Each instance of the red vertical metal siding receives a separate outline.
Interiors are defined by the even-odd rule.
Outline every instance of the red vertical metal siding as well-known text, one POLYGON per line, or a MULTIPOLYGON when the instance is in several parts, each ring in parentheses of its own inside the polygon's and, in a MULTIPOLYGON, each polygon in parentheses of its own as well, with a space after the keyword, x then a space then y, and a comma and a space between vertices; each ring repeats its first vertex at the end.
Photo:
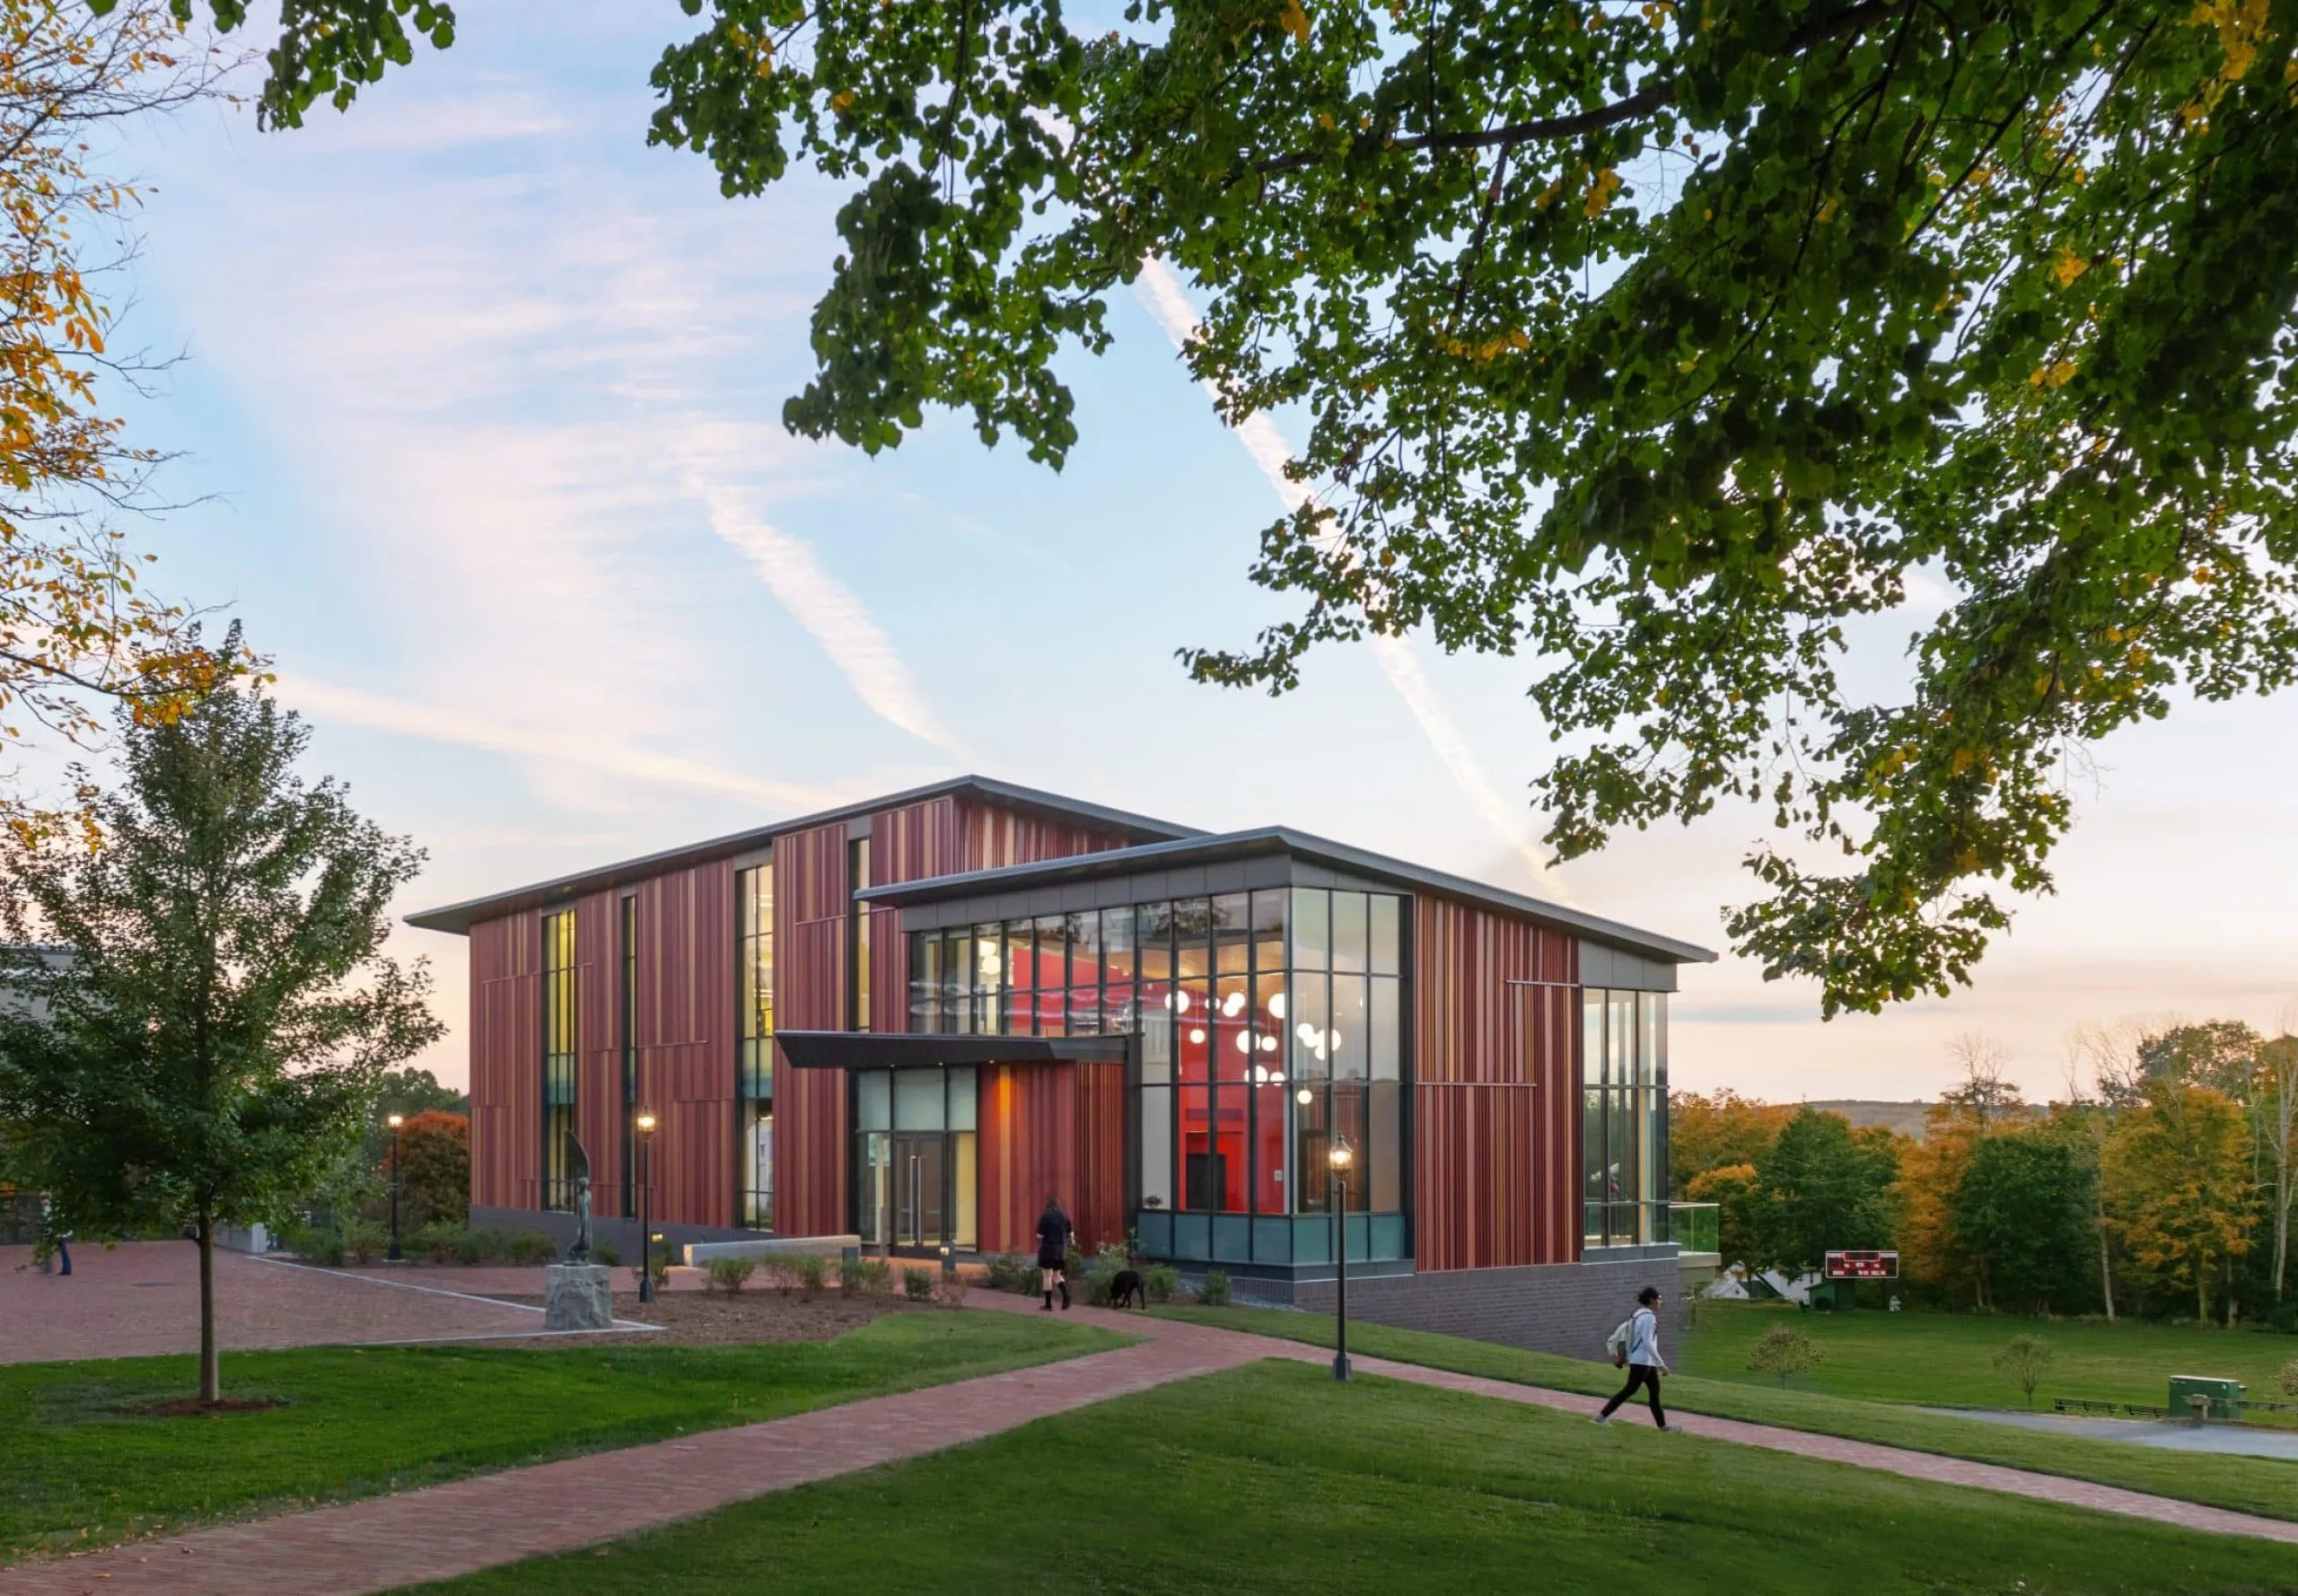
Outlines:
POLYGON ((979 1249, 984 1251, 1030 1251, 1037 1225, 1047 1196, 1059 1196, 1075 1224, 1080 1249, 1088 1252, 1104 1242, 1122 1241, 1125 1232, 1124 1075, 1121 1065, 993 1065, 981 1071, 979 1249))
POLYGON ((602 892, 583 897, 575 903, 576 1133, 591 1162, 594 1211, 601 1215, 616 1213, 619 1205, 622 1140, 619 1055, 615 1022, 618 1003, 619 942, 615 893, 602 892))
POLYGON ((1576 1255, 1578 1224, 1576 1018, 1576 942, 1566 934, 1425 894, 1415 899, 1416 1251, 1419 1269, 1440 1270, 1571 1261, 1576 1255))
MULTIPOLYGON (((847 890, 846 828, 838 823, 781 836, 774 842, 776 1027, 796 1030, 834 1030, 846 1029, 845 978, 847 890)), ((785 1233, 807 1235, 840 1232, 846 1221, 846 1089, 845 1071, 793 1069, 778 1062, 776 1081, 776 1228, 785 1233)))
POLYGON ((732 865, 720 862, 654 878, 637 886, 638 999, 635 1038, 639 1056, 639 1098, 659 1118, 652 1152, 653 1216, 669 1223, 724 1226, 732 1223, 736 1178, 732 1035, 734 1028, 732 865))
POLYGON ((506 1207, 533 1206, 537 1204, 540 1134, 540 1002, 539 915, 528 912, 476 924, 469 930, 472 1201, 478 1206, 506 1207))

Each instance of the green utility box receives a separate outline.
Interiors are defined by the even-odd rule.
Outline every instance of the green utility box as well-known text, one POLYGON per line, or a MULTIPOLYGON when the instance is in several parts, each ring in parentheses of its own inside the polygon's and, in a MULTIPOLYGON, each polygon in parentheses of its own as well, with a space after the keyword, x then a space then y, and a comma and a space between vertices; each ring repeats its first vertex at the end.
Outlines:
POLYGON ((2188 1417, 2199 1416, 2222 1420, 2239 1420, 2242 1414, 2241 1405, 2247 1388, 2243 1382, 2231 1378, 2188 1376, 2171 1376, 2169 1382, 2170 1409, 2174 1416, 2188 1417))
POLYGON ((1810 1286, 1809 1302, 1811 1309, 1820 1311, 1850 1311, 1856 1308, 1856 1281, 1847 1280, 1823 1280, 1810 1286))

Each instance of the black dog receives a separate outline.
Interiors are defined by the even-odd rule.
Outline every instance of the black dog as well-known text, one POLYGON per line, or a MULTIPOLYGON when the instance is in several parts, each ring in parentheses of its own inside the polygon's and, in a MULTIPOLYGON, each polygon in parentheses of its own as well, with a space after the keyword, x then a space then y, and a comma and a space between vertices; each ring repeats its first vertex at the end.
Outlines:
POLYGON ((1145 1310, 1145 1292, 1142 1275, 1136 1269, 1127 1268, 1118 1272, 1112 1279, 1110 1290, 1110 1306, 1122 1310, 1130 1303, 1145 1310))

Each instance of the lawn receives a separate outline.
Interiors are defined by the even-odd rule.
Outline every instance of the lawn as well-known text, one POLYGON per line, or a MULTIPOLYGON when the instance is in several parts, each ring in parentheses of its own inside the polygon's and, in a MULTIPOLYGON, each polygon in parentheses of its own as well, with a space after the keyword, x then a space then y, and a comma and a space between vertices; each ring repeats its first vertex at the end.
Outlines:
POLYGON ((1599 1429, 1572 1416, 1371 1378, 1340 1387, 1312 1367, 1266 1363, 1108 1402, 958 1450, 778 1495, 588 1551, 508 1565, 427 1590, 463 1596, 754 1592, 974 1591, 1393 1592, 1402 1590, 1717 1592, 2289 1592, 2298 1570, 2289 1546, 2203 1534, 1647 1430, 1599 1429))
POLYGON ((783 1416, 822 1406, 1074 1356, 1125 1344, 1108 1332, 1002 1314, 918 1312, 891 1314, 833 1341, 708 1347, 598 1346, 581 1350, 447 1347, 337 1347, 232 1354, 227 1361, 227 1395, 278 1399, 276 1409, 195 1417, 150 1418, 134 1409, 182 1396, 194 1384, 194 1360, 180 1357, 0 1366, 0 1561, 37 1550, 112 1541, 196 1521, 384 1493, 465 1475, 783 1416))
POLYGON ((2298 1337, 2259 1331, 2126 1322, 2050 1321, 1969 1314, 1858 1312, 1847 1314, 1801 1313, 1790 1304, 1706 1303, 1702 1328, 1687 1344, 1686 1372, 1720 1380, 1762 1381, 1746 1369, 1748 1349, 1767 1327, 1784 1322, 1797 1324, 1826 1353, 1823 1365, 1794 1383, 1813 1390, 1879 1400, 1959 1407, 2017 1407, 2024 1399, 1990 1361, 2014 1335, 2036 1335, 2052 1348, 2055 1358, 2037 1392, 2039 1407, 2059 1396, 2162 1407, 2171 1374, 2224 1375, 2246 1381, 2252 1400, 2282 1400, 2276 1379, 2282 1365, 2298 1358, 2298 1337))
MULTIPOLYGON (((2298 1464, 2272 1460, 2174 1452, 2125 1443, 2046 1434, 1923 1412, 1905 1404, 1717 1379, 1680 1376, 1664 1382, 1665 1401, 1683 1409, 2016 1467, 2276 1517, 2298 1520, 2298 1464)), ((1358 1322, 1350 1325, 1351 1351, 1551 1389, 1609 1396, 1621 1382, 1618 1372, 1606 1364, 1504 1347, 1478 1341, 1358 1322)), ((1324 1315, 1236 1307, 1159 1309, 1169 1316, 1323 1346, 1332 1344, 1333 1321, 1324 1315)), ((1693 1357, 1721 1361, 1713 1350, 1693 1357)))

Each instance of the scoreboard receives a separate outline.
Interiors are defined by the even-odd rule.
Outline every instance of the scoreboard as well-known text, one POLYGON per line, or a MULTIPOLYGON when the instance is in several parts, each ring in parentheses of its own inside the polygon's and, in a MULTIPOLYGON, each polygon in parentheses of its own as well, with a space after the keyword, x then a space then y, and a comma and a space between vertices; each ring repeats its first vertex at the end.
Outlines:
POLYGON ((1895 1250, 1852 1250, 1829 1251, 1824 1255, 1823 1274, 1828 1280, 1896 1279, 1899 1277, 1899 1254, 1895 1250))

